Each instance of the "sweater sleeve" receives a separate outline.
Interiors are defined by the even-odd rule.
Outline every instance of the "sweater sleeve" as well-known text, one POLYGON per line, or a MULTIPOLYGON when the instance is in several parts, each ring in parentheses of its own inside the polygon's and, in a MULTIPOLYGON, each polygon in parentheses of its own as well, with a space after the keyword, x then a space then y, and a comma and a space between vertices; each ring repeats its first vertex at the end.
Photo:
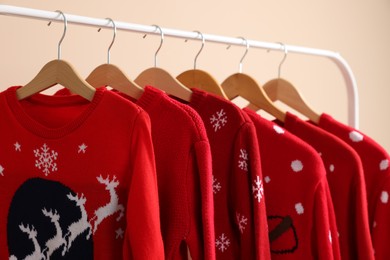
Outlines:
POLYGON ((153 147, 151 139, 150 121, 148 116, 145 112, 141 112, 135 122, 135 126, 132 134, 132 138, 130 160, 130 166, 131 178, 127 204, 126 217, 127 224, 123 249, 123 255, 124 259, 164 259, 164 250, 160 227, 159 207, 158 200, 156 172, 153 147))
POLYGON ((314 195, 314 199, 312 236, 312 253, 315 259, 340 259, 334 256, 332 242, 334 236, 332 236, 331 224, 331 220, 329 214, 328 204, 327 183, 325 175, 319 183, 314 195))
POLYGON ((374 216, 374 222, 369 224, 373 225, 372 226, 372 239, 375 255, 375 259, 382 260, 389 259, 390 255, 390 249, 389 245, 390 237, 390 204, 389 200, 390 188, 390 177, 387 177, 380 190, 380 192, 377 197, 376 206, 374 216))
POLYGON ((261 168, 259 147, 256 133, 254 127, 251 123, 244 124, 239 132, 235 142, 235 157, 233 160, 232 186, 234 197, 232 200, 234 204, 234 218, 241 247, 240 250, 240 259, 270 259, 270 249, 268 235, 268 229, 265 205, 263 183, 261 168))
POLYGON ((327 181, 324 185, 325 186, 328 212, 329 216, 329 226, 330 224, 329 231, 329 239, 331 243, 332 248, 333 256, 335 260, 341 259, 340 245, 339 243, 337 226, 335 213, 331 195, 327 181))
POLYGON ((214 210, 212 184, 212 164, 210 146, 208 141, 200 141, 194 144, 194 150, 196 163, 194 163, 196 168, 194 171, 195 176, 199 181, 200 193, 196 200, 198 205, 195 208, 202 212, 198 212, 191 218, 190 227, 190 231, 187 240, 192 259, 206 259, 215 260, 215 242, 214 219, 214 210))
MULTIPOLYGON (((354 186, 353 193, 353 199, 352 212, 350 212, 353 216, 354 221, 350 230, 354 230, 351 234, 352 238, 351 245, 354 249, 354 255, 351 255, 357 259, 363 260, 368 259, 375 259, 374 255, 369 226, 367 198, 364 180, 363 176, 354 186)), ((387 220, 390 216, 390 210, 387 214, 387 220)), ((390 232, 390 225, 387 230, 390 232)), ((390 241, 390 237, 387 238, 389 242, 390 241)))

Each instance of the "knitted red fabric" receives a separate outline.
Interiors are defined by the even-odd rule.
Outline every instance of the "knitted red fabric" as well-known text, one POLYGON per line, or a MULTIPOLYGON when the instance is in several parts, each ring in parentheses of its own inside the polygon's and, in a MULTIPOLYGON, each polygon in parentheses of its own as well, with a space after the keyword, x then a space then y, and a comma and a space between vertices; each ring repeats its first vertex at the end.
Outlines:
POLYGON ((243 109, 251 118, 255 125, 259 142, 262 168, 265 184, 266 203, 272 259, 339 259, 332 246, 337 240, 337 232, 331 229, 329 211, 326 174, 321 159, 316 151, 310 146, 278 125, 263 118, 249 109, 243 109))
POLYGON ((359 157, 357 153, 343 141, 335 136, 319 128, 308 122, 306 122, 291 114, 287 113, 285 125, 286 129, 308 143, 320 154, 326 168, 328 182, 332 197, 339 235, 340 248, 342 259, 374 259, 370 234, 369 227, 367 206, 365 184, 362 165, 359 157))
POLYGON ((159 193, 160 205, 161 224, 164 243, 166 259, 187 259, 187 250, 181 244, 184 240, 188 246, 192 259, 215 259, 215 246, 213 200, 211 155, 210 146, 203 123, 199 116, 194 110, 171 99, 160 90, 148 86, 144 88, 144 93, 136 103, 144 109, 150 116, 152 128, 152 138, 155 151, 159 193))
POLYGON ((157 184, 149 117, 142 109, 103 89, 98 89, 91 103, 78 96, 47 96, 38 94, 20 101, 16 97, 16 88, 13 87, 0 94, 0 181, 0 259, 24 259, 28 257, 40 260, 44 254, 45 259, 65 257, 71 259, 164 259, 164 254, 159 219, 157 184))
MULTIPOLYGON (((187 245, 192 259, 215 259, 214 213, 213 208, 211 156, 210 147, 204 125, 200 117, 193 109, 170 98, 163 92, 147 85, 138 101, 122 93, 114 92, 136 104, 147 112, 151 121, 151 128, 156 164, 160 208, 161 226, 166 259, 187 259, 187 245)), ((55 94, 60 95, 70 95, 68 89, 62 89, 55 94)))
POLYGON ((197 89, 192 89, 193 93, 190 104, 199 114, 204 122, 210 143, 212 156, 215 227, 215 242, 217 259, 270 259, 268 236, 260 158, 255 129, 247 115, 231 102, 197 89))
POLYGON ((327 114, 322 114, 320 119, 319 126, 329 132, 339 137, 352 147, 359 154, 363 166, 366 185, 369 221, 371 229, 371 236, 375 254, 375 259, 390 259, 390 247, 387 245, 390 240, 390 207, 389 203, 390 181, 389 154, 377 143, 369 137, 355 129, 337 121, 327 114))

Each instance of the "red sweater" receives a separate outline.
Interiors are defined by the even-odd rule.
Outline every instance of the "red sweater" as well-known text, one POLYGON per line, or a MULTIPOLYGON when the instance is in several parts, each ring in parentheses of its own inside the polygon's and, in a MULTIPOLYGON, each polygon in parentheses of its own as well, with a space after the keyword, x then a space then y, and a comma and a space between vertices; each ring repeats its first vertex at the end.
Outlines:
POLYGON ((227 260, 232 259, 270 259, 268 235, 263 188, 263 181, 261 170, 259 150, 254 126, 246 114, 231 102, 194 88, 190 104, 199 114, 204 122, 210 143, 212 155, 213 182, 215 225, 215 242, 217 259, 227 260))
POLYGON ((293 115, 288 112, 285 123, 285 128, 312 146, 320 154, 325 166, 329 187, 331 192, 335 215, 339 234, 340 248, 342 259, 360 259, 365 260, 374 259, 369 227, 366 196, 365 184, 362 165, 359 157, 356 152, 343 141, 331 134, 321 129, 310 123, 304 121, 293 115))
MULTIPOLYGON (((211 158, 210 146, 204 125, 200 117, 193 109, 170 98, 163 92, 155 88, 146 86, 142 95, 137 101, 127 95, 119 93, 118 94, 143 108, 148 113, 151 123, 152 140, 154 148, 157 174, 160 209, 161 226, 166 259, 187 259, 187 245, 189 249, 192 259, 205 259, 210 260, 215 259, 215 246, 214 223, 211 158)), ((55 95, 68 95, 71 93, 66 89, 62 89, 55 95)))
POLYGON ((248 109, 244 109, 255 124, 259 142, 264 183, 265 194, 267 198, 266 203, 272 259, 339 259, 338 252, 334 252, 332 245, 337 243, 337 233, 332 229, 329 211, 326 174, 321 159, 316 151, 303 141, 272 122, 262 118, 254 112, 248 109))
POLYGON ((143 95, 136 103, 144 109, 150 116, 152 128, 152 138, 155 151, 160 203, 161 226, 164 242, 166 259, 187 259, 187 249, 181 242, 185 241, 188 246, 192 259, 215 259, 214 232, 211 152, 209 143, 204 125, 199 116, 194 110, 171 99, 160 90, 150 87, 145 87, 143 95))
POLYGON ((98 89, 91 103, 78 96, 48 96, 37 94, 19 102, 16 97, 16 88, 14 87, 0 93, 0 179, 2 184, 0 188, 0 259, 41 259, 42 255, 57 259, 63 256, 69 259, 164 259, 164 253, 160 229, 157 187, 153 149, 150 133, 150 124, 148 115, 138 107, 103 89, 98 89))
POLYGON ((339 137, 351 146, 359 155, 363 165, 367 194, 369 221, 371 228, 371 233, 372 241, 375 253, 375 259, 390 259, 390 248, 388 244, 390 240, 390 204, 388 200, 390 191, 390 173, 389 162, 390 158, 388 153, 378 144, 373 140, 367 136, 353 128, 343 124, 335 120, 329 115, 323 114, 320 119, 319 126, 329 132, 339 137))

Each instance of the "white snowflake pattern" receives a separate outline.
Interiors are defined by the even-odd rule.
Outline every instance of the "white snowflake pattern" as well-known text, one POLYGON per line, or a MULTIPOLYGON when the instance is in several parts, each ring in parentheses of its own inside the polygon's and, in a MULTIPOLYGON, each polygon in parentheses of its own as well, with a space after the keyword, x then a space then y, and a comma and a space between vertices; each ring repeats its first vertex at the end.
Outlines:
POLYGON ((122 228, 120 228, 115 231, 116 233, 116 239, 123 238, 124 232, 122 228))
POLYGON ((298 202, 300 203, 295 204, 295 207, 297 214, 302 215, 304 212, 304 208, 302 204, 303 203, 298 202))
POLYGON ((387 204, 389 200, 389 193, 387 191, 383 191, 382 190, 380 199, 383 204, 387 204))
POLYGON ((3 176, 4 176, 4 170, 5 170, 2 166, 1 164, 0 166, 0 175, 3 176))
POLYGON ((85 154, 86 150, 88 146, 84 143, 83 143, 77 147, 79 148, 78 153, 82 153, 81 152, 85 154))
POLYGON ((40 149, 36 149, 34 150, 34 154, 37 159, 36 161, 35 159, 35 165, 38 169, 42 170, 45 175, 46 176, 52 172, 57 171, 57 163, 54 161, 58 159, 58 154, 56 151, 52 150, 45 144, 43 144, 43 145, 40 149))
POLYGON ((210 123, 211 123, 214 130, 216 132, 222 128, 222 127, 226 125, 227 121, 227 117, 226 114, 222 108, 220 111, 218 111, 210 117, 210 123))
POLYGON ((254 195, 255 199, 257 199, 258 203, 260 203, 261 199, 262 199, 264 194, 264 190, 262 181, 261 181, 259 176, 256 176, 256 180, 254 180, 254 184, 252 186, 252 191, 254 195))
POLYGON ((216 240, 216 247, 222 252, 226 251, 230 244, 230 240, 226 237, 224 233, 222 233, 222 235, 217 239, 216 240))
POLYGON ((236 221, 238 226, 241 233, 242 235, 246 227, 248 219, 243 215, 239 214, 241 213, 236 212, 236 221))
POLYGON ((384 170, 388 169, 389 165, 389 160, 387 159, 385 159, 381 161, 379 166, 380 170, 384 171, 384 170))
POLYGON ((213 193, 215 194, 220 191, 222 187, 221 186, 220 182, 218 182, 216 178, 215 178, 213 174, 212 178, 213 184, 213 193))
POLYGON ((238 162, 238 166, 241 170, 248 171, 248 154, 246 150, 244 149, 240 149, 240 153, 239 158, 240 158, 238 162))
POLYGON ((299 160, 295 160, 291 162, 291 167, 294 172, 298 172, 302 171, 303 167, 303 165, 301 161, 299 160))
POLYGON ((17 151, 21 152, 21 144, 20 146, 19 142, 17 142, 13 145, 15 146, 15 151, 17 151))
POLYGON ((364 137, 362 134, 356 131, 351 131, 349 134, 349 138, 354 142, 359 142, 363 141, 364 137))

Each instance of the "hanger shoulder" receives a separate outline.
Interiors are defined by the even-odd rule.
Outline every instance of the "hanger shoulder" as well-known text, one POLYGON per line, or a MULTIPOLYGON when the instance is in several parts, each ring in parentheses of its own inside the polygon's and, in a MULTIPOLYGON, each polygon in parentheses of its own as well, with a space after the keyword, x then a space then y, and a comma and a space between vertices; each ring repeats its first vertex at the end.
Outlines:
POLYGON ((54 60, 45 65, 35 77, 28 83, 24 86, 18 89, 17 89, 16 93, 19 100, 23 99, 36 93, 38 93, 48 88, 57 83, 57 62, 54 60))
POLYGON ((71 92, 75 93, 91 101, 93 98, 96 91, 92 86, 81 77, 71 64, 63 60, 59 60, 57 65, 58 81, 57 83, 66 87, 69 88, 71 92))
POLYGON ((296 87, 295 87, 288 81, 281 78, 277 78, 279 79, 274 79, 267 82, 263 87, 264 90, 270 98, 270 99, 274 101, 278 100, 284 103, 297 111, 308 118, 315 123, 319 123, 320 115, 317 113, 308 105, 303 96, 296 87))
POLYGON ((251 108, 257 107, 258 109, 262 109, 272 115, 280 121, 284 122, 286 114, 284 112, 274 105, 262 88, 253 78, 245 74, 241 73, 237 73, 228 77, 222 84, 222 86, 229 99, 232 99, 238 96, 241 96, 252 104, 251 108))
POLYGON ((95 89, 82 79, 72 66, 71 64, 63 60, 53 60, 48 62, 32 80, 24 86, 20 88, 16 91, 17 96, 19 100, 40 92, 56 84, 60 84, 68 89, 72 92, 77 94, 91 101, 95 93, 95 89))
POLYGON ((219 84, 214 78, 214 77, 205 71, 196 69, 194 70, 188 70, 180 74, 177 78, 180 82, 187 86, 191 88, 196 88, 201 89, 207 92, 212 93, 224 98, 224 99, 228 99, 227 95, 224 92, 223 88, 219 84))
POLYGON ((104 86, 109 86, 127 95, 137 99, 140 98, 143 93, 143 88, 139 87, 136 83, 129 79, 123 71, 118 67, 112 64, 102 64, 93 70, 89 75, 86 80, 91 85, 96 88, 104 86))
POLYGON ((135 80, 137 84, 143 87, 149 85, 161 89, 167 93, 189 102, 191 100, 192 92, 190 89, 185 86, 175 78, 171 74, 164 70, 160 68, 156 67, 151 68, 147 69, 140 74, 135 80))

